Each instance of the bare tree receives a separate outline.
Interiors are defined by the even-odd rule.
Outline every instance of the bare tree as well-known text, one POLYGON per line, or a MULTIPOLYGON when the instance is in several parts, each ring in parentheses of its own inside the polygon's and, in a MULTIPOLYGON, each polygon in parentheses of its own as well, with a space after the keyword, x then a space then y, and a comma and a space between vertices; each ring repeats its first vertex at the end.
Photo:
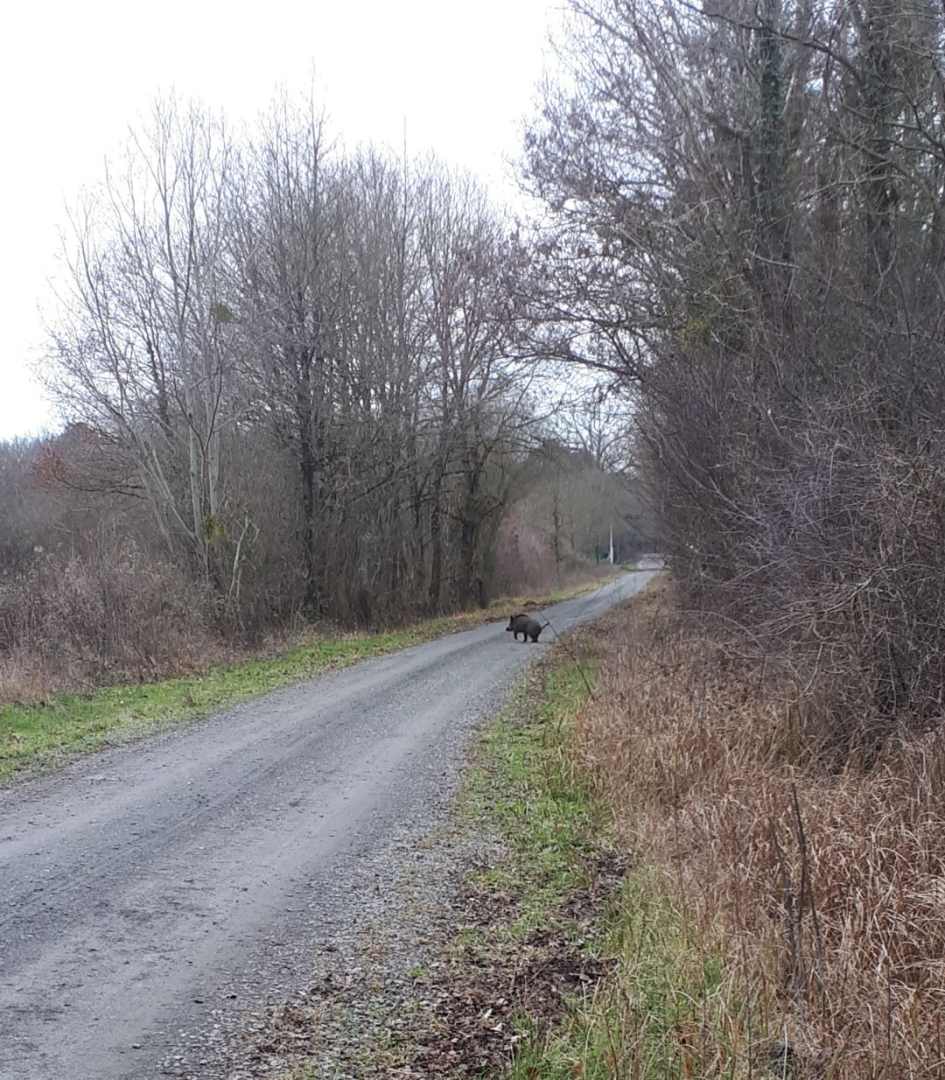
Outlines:
POLYGON ((46 384, 66 413, 120 444, 132 457, 169 550, 185 549, 206 580, 219 580, 225 569, 220 546, 225 534, 225 497, 219 436, 231 413, 228 390, 233 371, 229 310, 227 306, 221 202, 231 150, 222 124, 195 109, 182 109, 172 102, 157 105, 147 130, 133 136, 120 170, 112 165, 103 187, 73 216, 73 232, 67 247, 70 289, 61 323, 54 332, 55 365, 46 384))
POLYGON ((325 611, 326 553, 331 531, 329 518, 333 495, 333 452, 330 418, 340 377, 337 335, 338 311, 342 296, 338 178, 327 147, 324 120, 314 110, 298 113, 284 97, 273 106, 257 141, 246 154, 240 178, 230 194, 228 244, 234 262, 240 324, 246 361, 242 371, 250 390, 254 416, 267 420, 296 463, 302 510, 301 552, 305 567, 305 604, 314 614, 325 611))
POLYGON ((528 264, 520 241, 477 183, 430 160, 416 162, 367 148, 350 153, 331 143, 324 119, 309 102, 298 108, 283 96, 273 105, 252 138, 233 146, 220 122, 171 104, 158 106, 152 126, 133 138, 122 173, 112 168, 99 195, 77 217, 72 246, 70 309, 56 332, 52 382, 62 404, 91 436, 82 445, 98 452, 98 464, 59 445, 46 454, 46 475, 86 491, 105 482, 115 496, 142 496, 154 512, 166 549, 186 555, 225 612, 245 631, 303 608, 313 615, 370 622, 484 600, 507 496, 540 417, 524 317, 515 297, 528 264))
POLYGON ((882 732, 907 700, 919 718, 936 709, 945 670, 933 607, 939 602, 940 534, 922 515, 943 463, 937 421, 945 388, 941 376, 943 129, 941 102, 943 24, 941 10, 909 0, 815 4, 777 0, 698 5, 682 0, 573 0, 570 40, 564 45, 570 76, 548 91, 527 143, 529 183, 548 208, 535 237, 538 258, 521 300, 535 321, 534 350, 602 372, 633 400, 638 459, 645 463, 659 503, 665 543, 681 580, 752 629, 753 639, 790 653, 805 687, 827 678, 832 694, 847 695, 837 727, 867 714, 882 732))
POLYGON ((429 589, 429 605, 435 610, 442 602, 447 518, 452 517, 457 530, 455 598, 461 605, 473 602, 481 591, 483 542, 504 508, 508 488, 501 469, 502 456, 516 445, 528 423, 526 403, 534 373, 517 359, 519 323, 509 298, 518 256, 516 245, 488 205, 483 190, 468 178, 441 173, 432 175, 426 187, 420 241, 427 281, 427 308, 433 354, 427 404, 436 426, 430 493, 431 567, 429 589), (455 473, 459 485, 451 490, 447 479, 455 473))

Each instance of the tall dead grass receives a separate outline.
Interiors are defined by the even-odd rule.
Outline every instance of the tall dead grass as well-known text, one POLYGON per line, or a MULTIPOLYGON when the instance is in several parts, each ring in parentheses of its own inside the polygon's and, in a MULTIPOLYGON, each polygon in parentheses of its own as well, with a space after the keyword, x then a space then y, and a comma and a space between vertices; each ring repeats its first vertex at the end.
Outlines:
POLYGON ((0 582, 0 702, 33 701, 62 690, 87 690, 98 686, 170 676, 196 670, 222 655, 222 642, 209 616, 207 597, 176 567, 143 555, 132 542, 102 548, 84 556, 49 554, 35 559, 27 571, 0 582))
MULTIPOLYGON (((707 951, 722 951, 738 988, 733 997, 749 1001, 769 1033, 786 1032, 799 1067, 786 1075, 878 1080, 945 1077, 945 731, 899 735, 840 765, 818 734, 831 729, 829 686, 799 694, 774 665, 739 657, 738 642, 678 611, 672 589, 664 583, 612 618, 601 639, 610 643, 600 674, 601 695, 582 712, 577 733, 579 752, 599 789, 613 807, 619 833, 641 859, 661 870, 707 951)), ((728 1075, 763 1075, 747 1060, 728 1075)))

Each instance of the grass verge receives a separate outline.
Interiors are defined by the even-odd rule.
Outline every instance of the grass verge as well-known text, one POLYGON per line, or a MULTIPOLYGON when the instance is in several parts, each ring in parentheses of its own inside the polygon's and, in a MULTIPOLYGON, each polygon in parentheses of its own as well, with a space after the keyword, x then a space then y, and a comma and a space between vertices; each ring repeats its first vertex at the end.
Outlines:
MULTIPOLYGON (((682 907, 673 880, 652 866, 633 864, 614 834, 612 808, 597 793, 575 747, 577 721, 594 706, 575 662, 561 659, 547 678, 539 723, 513 739, 499 728, 493 755, 517 797, 496 806, 503 833, 511 840, 521 880, 520 901, 530 926, 560 924, 572 950, 593 951, 602 976, 562 995, 557 1012, 546 1016, 524 1013, 516 1021, 522 1037, 516 1044, 506 1071, 509 1080, 601 1080, 739 1075, 716 1053, 719 1045, 741 1042, 747 1033, 738 990, 727 980, 719 942, 711 940, 682 907), (532 742, 524 755, 512 752, 524 737, 532 742), (610 886, 602 890, 600 877, 603 867, 610 886), (581 917, 569 920, 577 899, 581 917)), ((591 630, 569 640, 594 682, 608 658, 607 638, 591 630)), ((729 1065, 740 1057, 729 1054, 729 1065)))
POLYGON ((147 683, 108 687, 85 694, 58 694, 41 703, 0 705, 0 784, 23 770, 53 766, 70 754, 121 742, 181 722, 197 718, 218 709, 323 672, 394 651, 498 618, 512 608, 524 610, 555 603, 606 583, 606 578, 545 596, 514 597, 493 602, 488 609, 426 620, 400 630, 371 634, 330 637, 313 636, 300 645, 277 655, 211 667, 205 672, 147 683))
POLYGON ((435 977, 418 976, 418 995, 435 1003, 398 1057, 376 1076, 506 1077, 510 1080, 613 1080, 624 1077, 741 1076, 738 1066, 727 1067, 717 1048, 744 1040, 754 1018, 758 1038, 759 1018, 750 1016, 749 1001, 728 978, 720 949, 677 902, 674 882, 654 867, 632 865, 614 833, 612 808, 594 790, 591 775, 574 746, 579 719, 590 706, 588 682, 595 682, 607 645, 593 629, 569 636, 567 650, 556 647, 484 738, 460 805, 470 827, 499 835, 506 856, 468 879, 464 923, 446 950, 446 962, 434 964, 435 977))
POLYGON ((599 917, 623 877, 624 864, 610 843, 603 808, 591 796, 566 749, 574 715, 588 696, 586 679, 593 680, 595 662, 592 654, 578 654, 578 661, 556 646, 547 661, 537 665, 482 739, 461 795, 458 815, 465 832, 496 838, 501 855, 468 876, 457 904, 461 914, 453 937, 442 946, 440 956, 416 978, 416 998, 432 1004, 421 1012, 405 1044, 374 1075, 389 1077, 428 1076, 500 1076, 522 1048, 537 1046, 561 1020, 571 1000, 583 1000, 603 978, 611 962, 604 953, 606 927, 599 917))

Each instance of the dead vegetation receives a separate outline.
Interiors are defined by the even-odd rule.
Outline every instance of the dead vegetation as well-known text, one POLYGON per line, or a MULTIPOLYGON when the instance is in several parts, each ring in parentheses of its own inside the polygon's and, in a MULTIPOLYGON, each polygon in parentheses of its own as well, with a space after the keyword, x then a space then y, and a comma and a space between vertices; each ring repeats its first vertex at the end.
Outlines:
POLYGON ((498 889, 472 888, 466 896, 466 932, 475 925, 478 935, 455 948, 449 959, 422 987, 430 1006, 428 1015, 416 1032, 408 1063, 386 1074, 393 1080, 428 1076, 471 1077, 502 1075, 509 1065, 522 1038, 524 1017, 533 1033, 547 1033, 560 1023, 571 1000, 590 993, 613 967, 613 962, 582 950, 573 930, 554 925, 553 916, 568 913, 590 921, 600 913, 589 891, 573 894, 559 911, 550 912, 552 926, 534 929, 521 939, 507 939, 507 926, 519 915, 516 898, 498 889))
POLYGON ((193 672, 232 656, 214 624, 209 599, 173 564, 147 557, 132 541, 97 550, 87 557, 41 553, 22 574, 0 580, 0 703, 41 700, 57 692, 125 682, 137 682, 193 672))
MULTIPOLYGON (((781 1047, 777 1074, 856 1080, 945 1076, 945 1042, 941 1022, 945 964, 945 736, 940 730, 895 736, 839 764, 828 737, 834 726, 828 689, 801 695, 782 669, 739 656, 739 640, 678 610, 673 589, 663 584, 628 609, 609 617, 611 632, 598 636, 610 648, 600 674, 598 699, 582 711, 577 734, 579 753, 613 812, 623 843, 660 874, 686 925, 686 934, 706 959, 723 958, 727 1015, 704 1025, 699 1041, 676 1032, 680 1076, 755 1075, 764 1045, 781 1047)), ((631 1042, 639 1023, 628 1004, 620 1021, 624 1042, 631 1042)))

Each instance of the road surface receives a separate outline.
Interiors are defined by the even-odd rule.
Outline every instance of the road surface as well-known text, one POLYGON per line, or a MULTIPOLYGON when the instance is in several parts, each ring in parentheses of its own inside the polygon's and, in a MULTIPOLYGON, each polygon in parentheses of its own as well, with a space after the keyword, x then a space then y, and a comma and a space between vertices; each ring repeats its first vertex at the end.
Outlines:
MULTIPOLYGON (((368 893, 363 868, 399 828, 431 828, 455 785, 470 736, 500 705, 510 685, 553 636, 547 629, 539 645, 514 643, 502 623, 492 623, 329 674, 259 698, 177 731, 79 759, 58 773, 0 791, 0 1079, 5 1080, 135 1080, 172 1075, 175 1050, 225 1012, 253 1008, 304 979, 313 948, 339 932, 368 893)), ((652 574, 635 572, 593 593, 544 609, 558 631, 595 617, 641 588, 652 574)))

